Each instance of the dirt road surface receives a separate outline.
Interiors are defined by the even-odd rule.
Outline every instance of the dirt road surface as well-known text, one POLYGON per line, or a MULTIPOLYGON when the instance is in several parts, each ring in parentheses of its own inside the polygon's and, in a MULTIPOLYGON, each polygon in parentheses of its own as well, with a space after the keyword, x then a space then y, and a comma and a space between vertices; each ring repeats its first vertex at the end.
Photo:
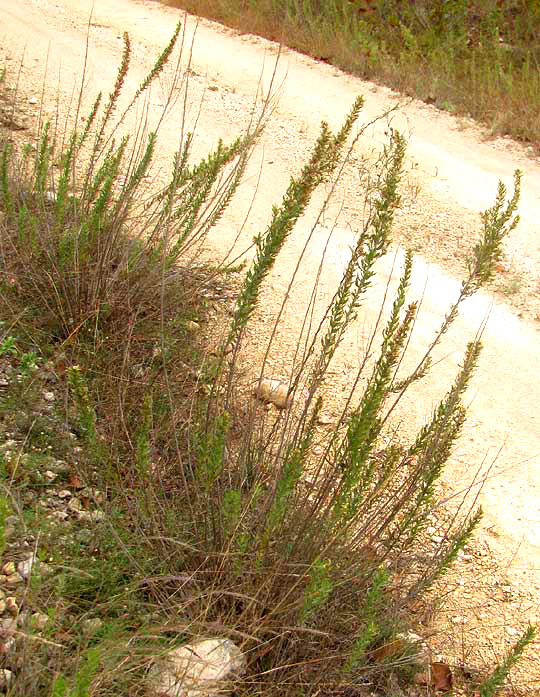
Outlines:
MULTIPOLYGON (((370 120, 402 101, 402 108, 391 116, 391 125, 409 135, 409 147, 404 188, 405 206, 398 219, 397 239, 418 249, 412 296, 421 294, 427 286, 410 362, 420 355, 456 294, 465 257, 479 231, 478 212, 492 203, 499 178, 511 188, 514 168, 523 170, 523 193, 520 206, 521 222, 508 241, 503 275, 490 290, 468 301, 439 353, 444 359, 406 404, 408 429, 423 422, 452 380, 466 342, 473 338, 489 310, 491 314, 483 336, 485 346, 470 394, 470 417, 446 478, 454 492, 465 486, 478 465, 496 460, 479 498, 486 512, 478 545, 497 562, 497 572, 486 584, 512 582, 520 599, 520 621, 537 617, 540 598, 540 202, 540 164, 526 148, 505 139, 489 140, 480 127, 419 102, 407 102, 392 92, 285 49, 278 66, 276 83, 281 85, 279 103, 254 158, 248 177, 212 244, 217 251, 226 251, 240 230, 237 249, 241 251, 268 220, 271 204, 279 201, 290 174, 298 172, 323 119, 338 128, 357 94, 365 95, 364 120, 370 120), (248 222, 240 232, 262 166, 258 193, 248 222)), ((145 0, 96 0, 93 4, 87 0, 0 0, 0 61, 15 75, 24 56, 19 89, 30 118, 40 110, 53 114, 57 96, 61 109, 69 110, 73 89, 78 89, 88 36, 87 94, 92 95, 113 85, 125 30, 130 35, 134 52, 128 84, 135 87, 155 56, 168 41, 181 12, 145 0)), ((195 152, 204 155, 220 136, 228 140, 246 125, 258 85, 270 83, 277 46, 256 37, 239 35, 211 23, 200 22, 193 48, 190 90, 194 99, 187 121, 198 120, 195 152)), ((361 218, 361 201, 352 167, 338 188, 338 203, 343 210, 331 242, 320 290, 321 301, 330 296, 346 258, 353 233, 348 226, 361 218)), ((289 305, 271 364, 275 371, 287 372, 287 352, 293 350, 304 301, 311 289, 311 272, 325 243, 328 224, 317 227, 289 305)), ((309 218, 296 229, 269 282, 251 348, 256 360, 259 343, 267 334, 279 300, 312 222, 309 218)), ((372 319, 368 307, 339 356, 334 389, 337 395, 354 371, 354 361, 372 319)), ((487 607, 484 621, 488 625, 491 612, 503 625, 498 651, 515 638, 518 608, 509 603, 504 610, 487 607)), ((163 126, 160 152, 165 161, 178 144, 179 119, 173 114, 163 126)), ((370 127, 358 146, 365 151, 382 146, 388 125, 384 120, 370 127)), ((460 571, 461 587, 475 584, 475 571, 460 571)), ((528 675, 530 695, 540 688, 539 676, 528 675)), ((195 23, 189 18, 185 45, 189 48, 195 23)), ((159 94, 151 94, 151 110, 164 103, 159 94)))

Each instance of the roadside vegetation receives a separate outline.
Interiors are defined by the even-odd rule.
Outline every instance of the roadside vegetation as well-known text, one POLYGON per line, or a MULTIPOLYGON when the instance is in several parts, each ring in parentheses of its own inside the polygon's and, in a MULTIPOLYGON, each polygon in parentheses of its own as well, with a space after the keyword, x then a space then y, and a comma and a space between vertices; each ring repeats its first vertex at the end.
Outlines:
POLYGON ((486 125, 495 135, 506 134, 537 147, 540 143, 540 44, 537 38, 540 33, 540 4, 534 0, 302 0, 164 0, 169 4, 247 32, 259 34, 360 76, 386 85, 453 113, 470 116, 486 125))
MULTIPOLYGON (((156 187, 152 169, 162 120, 184 89, 188 66, 181 64, 179 28, 133 96, 121 101, 132 50, 126 34, 116 83, 108 96, 100 94, 87 111, 80 100, 65 131, 43 122, 33 144, 0 137, 0 540, 2 544, 2 689, 11 696, 75 697, 148 694, 146 675, 156 656, 197 637, 231 638, 247 656, 247 670, 235 684, 235 695, 363 695, 378 688, 394 695, 428 667, 411 630, 410 606, 444 574, 474 533, 482 511, 462 505, 451 510, 437 553, 426 557, 422 548, 430 514, 441 505, 438 482, 467 415, 462 401, 482 347, 478 340, 464 347, 460 368, 424 427, 409 441, 387 427, 405 392, 431 370, 430 355, 451 328, 462 302, 493 278, 504 238, 517 222, 520 174, 511 193, 500 184, 493 207, 483 213, 461 291, 435 331, 423 359, 406 375, 400 369, 420 305, 407 297, 413 258, 405 254, 395 292, 390 287, 342 413, 321 441, 320 420, 333 359, 347 331, 369 299, 378 260, 389 251, 406 143, 396 131, 364 176, 367 215, 333 298, 315 329, 309 322, 313 308, 307 307, 282 408, 266 408, 261 398, 266 365, 252 366, 255 397, 243 381, 243 344, 252 324, 263 285, 282 248, 318 186, 336 181, 359 133, 362 99, 356 101, 338 133, 323 123, 309 160, 291 181, 268 226, 255 237, 253 256, 245 268, 205 262, 200 249, 232 200, 272 106, 272 94, 254 112, 249 129, 231 144, 222 143, 200 163, 190 159, 191 133, 184 133, 164 184, 156 187), (170 65, 176 67, 164 113, 154 122, 144 104, 148 89, 170 65), (236 294, 231 314, 216 315, 207 305, 208 295, 219 298, 224 288, 236 294), (124 126, 134 111, 139 114, 138 129, 124 126)), ((471 687, 485 697, 497 694, 515 661, 535 636, 531 626, 493 674, 471 687)))

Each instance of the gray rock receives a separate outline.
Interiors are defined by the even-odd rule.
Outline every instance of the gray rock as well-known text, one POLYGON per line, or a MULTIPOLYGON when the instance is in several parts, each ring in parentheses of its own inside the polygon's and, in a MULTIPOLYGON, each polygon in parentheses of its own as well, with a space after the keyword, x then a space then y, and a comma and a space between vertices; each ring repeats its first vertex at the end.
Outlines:
POLYGON ((246 657, 230 639, 207 639, 182 646, 169 652, 156 660, 148 675, 148 682, 151 694, 167 697, 217 697, 226 694, 232 687, 231 682, 244 674, 246 666, 246 657))

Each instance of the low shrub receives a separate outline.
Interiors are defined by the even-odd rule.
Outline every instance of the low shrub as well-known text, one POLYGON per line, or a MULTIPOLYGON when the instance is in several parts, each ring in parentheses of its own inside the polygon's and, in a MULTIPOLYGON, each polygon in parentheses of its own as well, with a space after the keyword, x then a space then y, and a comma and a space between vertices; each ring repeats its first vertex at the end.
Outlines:
MULTIPOLYGON (((125 111, 113 120, 131 55, 128 36, 114 89, 102 109, 99 96, 85 121, 76 122, 59 149, 46 123, 34 152, 2 143, 1 164, 0 270, 4 289, 1 312, 12 319, 13 334, 37 336, 62 378, 68 408, 59 412, 85 450, 70 480, 72 487, 97 487, 104 495, 89 541, 65 537, 36 509, 28 521, 36 530, 48 526, 40 544, 59 573, 37 581, 29 598, 46 598, 56 606, 55 629, 18 671, 10 694, 98 695, 142 694, 151 654, 192 637, 218 633, 240 642, 249 662, 236 694, 362 694, 363 687, 411 665, 409 646, 394 637, 408 626, 408 604, 445 572, 480 521, 481 510, 456 513, 434 557, 418 554, 430 514, 438 503, 438 482, 466 417, 463 397, 481 351, 479 340, 467 345, 455 380, 414 439, 386 437, 390 417, 408 388, 428 374, 432 354, 458 314, 460 304, 492 278, 505 235, 516 225, 521 175, 510 198, 500 183, 495 204, 482 215, 482 228, 459 293, 418 365, 405 377, 399 369, 411 337, 419 304, 407 300, 413 260, 407 252, 392 303, 380 306, 380 314, 342 412, 320 451, 314 447, 329 369, 346 332, 369 300, 377 263, 389 250, 406 145, 402 135, 393 131, 373 168, 365 196, 367 215, 333 297, 315 331, 301 330, 288 393, 290 408, 267 412, 255 398, 244 411, 237 397, 243 343, 252 323, 264 282, 317 187, 336 182, 362 129, 352 136, 363 105, 359 97, 337 134, 323 123, 309 160, 291 181, 266 230, 256 236, 254 254, 240 284, 234 311, 211 360, 203 361, 186 330, 189 314, 201 301, 194 291, 193 277, 210 284, 215 271, 202 263, 197 274, 189 263, 194 248, 209 233, 231 200, 267 114, 265 105, 246 134, 193 166, 189 159, 190 136, 173 159, 169 181, 158 193, 146 184, 159 135, 151 133, 132 144, 121 134, 125 111), (105 630, 86 636, 76 629, 90 613, 106 619, 105 630)), ((131 109, 170 59, 180 28, 126 107, 131 109)), ((22 499, 27 482, 11 477, 11 496, 22 499)), ((265 364, 252 368, 263 378, 265 364)))

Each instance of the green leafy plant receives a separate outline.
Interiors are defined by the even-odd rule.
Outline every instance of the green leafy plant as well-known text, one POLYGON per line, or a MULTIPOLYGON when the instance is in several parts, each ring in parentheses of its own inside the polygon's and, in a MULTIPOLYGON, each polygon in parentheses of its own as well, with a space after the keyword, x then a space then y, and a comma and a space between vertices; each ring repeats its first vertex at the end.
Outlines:
POLYGON ((88 650, 85 655, 81 666, 74 677, 71 688, 68 680, 63 676, 58 676, 55 680, 52 689, 52 693, 53 697, 90 697, 91 693, 90 691, 92 682, 99 670, 101 658, 101 652, 99 648, 95 647, 88 650))
POLYGON ((480 697, 495 697, 501 690, 513 667, 518 663, 527 647, 534 641, 536 634, 536 628, 533 624, 529 626, 509 652, 502 662, 499 664, 490 677, 485 680, 479 687, 479 693, 480 697))
POLYGON ((16 346, 16 341, 15 337, 11 336, 6 336, 0 343, 0 357, 9 356, 15 356, 18 352, 16 346))

